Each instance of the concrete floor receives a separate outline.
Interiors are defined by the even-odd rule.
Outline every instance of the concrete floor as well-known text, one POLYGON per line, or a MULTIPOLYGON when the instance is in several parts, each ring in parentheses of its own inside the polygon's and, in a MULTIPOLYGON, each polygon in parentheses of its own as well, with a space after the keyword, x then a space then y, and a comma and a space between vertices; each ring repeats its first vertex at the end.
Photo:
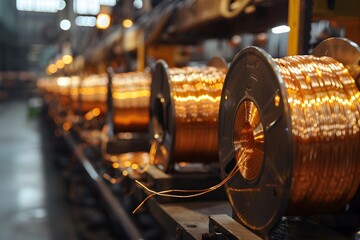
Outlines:
POLYGON ((64 187, 59 172, 55 169, 52 161, 54 157, 51 148, 51 143, 42 137, 41 124, 38 118, 30 118, 28 115, 27 101, 8 101, 6 102, 0 102, 0 240, 20 240, 24 239, 28 240, 69 239, 76 239, 76 235, 72 222, 71 214, 66 200, 64 187))

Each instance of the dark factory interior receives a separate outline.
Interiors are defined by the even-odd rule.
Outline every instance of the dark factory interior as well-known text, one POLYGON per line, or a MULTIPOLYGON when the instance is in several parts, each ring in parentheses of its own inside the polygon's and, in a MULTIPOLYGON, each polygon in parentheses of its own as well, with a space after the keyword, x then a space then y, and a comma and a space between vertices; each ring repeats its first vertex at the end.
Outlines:
POLYGON ((273 240, 308 239, 360 240, 360 0, 0 0, 0 240, 113 240, 117 239, 182 240, 254 240, 258 239, 273 240))

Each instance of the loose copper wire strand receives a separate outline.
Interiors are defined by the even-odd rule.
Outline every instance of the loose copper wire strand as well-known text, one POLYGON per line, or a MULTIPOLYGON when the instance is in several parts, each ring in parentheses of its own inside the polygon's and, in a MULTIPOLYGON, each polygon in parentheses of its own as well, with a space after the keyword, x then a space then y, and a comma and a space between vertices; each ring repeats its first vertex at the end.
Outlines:
POLYGON ((114 107, 114 123, 116 131, 131 132, 147 132, 149 123, 149 107, 150 87, 151 77, 149 73, 145 72, 131 72, 127 73, 115 74, 112 81, 113 87, 112 92, 114 107))
POLYGON ((328 57, 298 56, 292 56, 274 60, 285 83, 291 115, 293 140, 295 144, 294 165, 288 212, 290 214, 324 213, 338 211, 344 208, 353 197, 359 187, 360 179, 360 134, 359 130, 360 122, 360 94, 351 75, 343 65, 328 57))
MULTIPOLYGON (((219 188, 229 181, 238 171, 239 170, 239 166, 235 166, 228 175, 227 177, 217 184, 211 187, 204 189, 184 190, 186 189, 173 189, 156 192, 157 191, 152 190, 144 185, 144 184, 137 180, 135 182, 141 187, 150 193, 133 211, 133 214, 137 212, 149 199, 155 196, 167 197, 176 198, 192 198, 200 196, 206 194, 215 190, 219 188), (179 193, 175 194, 170 194, 172 193, 179 193), (179 194, 180 193, 182 193, 184 194, 179 194)), ((249 157, 249 155, 248 154, 244 154, 247 149, 243 147, 243 152, 242 150, 239 154, 239 160, 243 161, 247 161, 249 157)))
POLYGON ((174 162, 213 162, 218 160, 218 146, 217 137, 218 115, 221 92, 226 73, 226 69, 211 67, 208 66, 203 68, 190 67, 178 68, 174 68, 170 69, 170 77, 172 88, 175 113, 176 130, 173 157, 174 162))

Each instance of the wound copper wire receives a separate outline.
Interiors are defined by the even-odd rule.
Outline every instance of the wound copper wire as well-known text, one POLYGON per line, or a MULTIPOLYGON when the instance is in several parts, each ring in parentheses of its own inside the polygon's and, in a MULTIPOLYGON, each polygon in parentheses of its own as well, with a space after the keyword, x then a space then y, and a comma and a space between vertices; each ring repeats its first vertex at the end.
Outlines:
POLYGON ((172 97, 174 105, 175 119, 170 119, 175 121, 176 132, 174 141, 174 148, 171 161, 178 162, 204 162, 208 163, 218 161, 218 148, 217 137, 218 115, 221 92, 226 73, 226 69, 207 66, 202 68, 195 67, 173 68, 170 69, 170 74, 172 97))
POLYGON ((68 107, 69 103, 69 88, 71 79, 69 77, 61 76, 56 79, 57 88, 57 92, 59 95, 59 104, 62 109, 66 109, 68 107))
POLYGON ((83 112, 88 112, 95 108, 99 108, 101 113, 105 113, 107 109, 106 108, 107 90, 107 86, 108 78, 106 74, 101 74, 99 75, 91 75, 83 79, 80 85, 79 93, 81 98, 81 107, 83 112))
MULTIPOLYGON (((360 178, 360 167, 359 130, 360 94, 353 79, 346 68, 334 60, 328 57, 317 58, 312 56, 294 56, 274 60, 285 83, 291 117, 292 132, 295 149, 294 154, 294 163, 289 202, 286 214, 297 214, 326 213, 342 210, 352 199, 359 186, 360 178)), ((239 140, 243 146, 237 150, 237 158, 238 162, 224 180, 218 184, 207 189, 197 190, 185 190, 173 189, 157 192, 149 189, 138 181, 137 183, 151 194, 133 211, 136 212, 150 197, 157 196, 183 198, 191 198, 210 192, 228 181, 239 171, 243 174, 242 168, 247 168, 249 173, 248 177, 249 181, 255 180, 259 171, 249 172, 253 167, 257 168, 258 164, 253 162, 256 142, 249 140, 257 136, 248 133, 253 126, 245 124, 239 124, 242 129, 239 140)), ((175 102, 175 109, 180 109, 176 116, 186 116, 183 98, 180 94, 182 89, 175 83, 184 81, 185 76, 180 76, 178 81, 173 81, 174 96, 178 96, 175 102)), ((257 127, 260 119, 256 113, 248 116, 257 127)), ((243 112, 253 112, 251 102, 243 105, 243 112)), ((231 191, 249 191, 249 189, 227 189, 231 191)), ((280 101, 280 97, 276 96, 274 101, 280 101)), ((251 189, 251 191, 260 191, 260 189, 251 189)), ((176 69, 177 73, 182 72, 176 69)))
POLYGON ((149 123, 149 105, 150 89, 151 75, 146 72, 130 72, 128 73, 115 74, 113 77, 113 85, 112 92, 114 107, 114 122, 115 130, 121 132, 147 132, 149 123))
POLYGON ((360 94, 352 77, 344 66, 333 59, 328 57, 300 56, 291 56, 274 60, 285 83, 291 115, 293 141, 295 146, 293 175, 292 179, 288 209, 288 214, 295 214, 324 213, 338 211, 344 208, 351 200, 359 187, 360 179, 360 134, 359 130, 360 122, 360 94))
POLYGON ((70 82, 69 91, 71 103, 71 109, 73 112, 77 112, 78 111, 80 107, 79 98, 80 84, 81 80, 79 76, 71 76, 70 78, 70 82))
MULTIPOLYGON (((171 92, 172 104, 174 114, 166 114, 167 119, 163 122, 175 122, 176 133, 170 133, 175 134, 175 138, 172 138, 174 149, 170 154, 166 152, 161 155, 166 158, 161 160, 181 163, 184 162, 204 162, 208 163, 218 159, 217 129, 218 115, 221 92, 226 72, 226 68, 217 68, 208 66, 203 68, 187 67, 169 69, 169 79, 171 89, 162 89, 162 91, 167 91, 171 92)), ((181 189, 173 189, 157 192, 150 189, 138 181, 136 181, 140 186, 150 193, 138 206, 133 212, 138 211, 145 202, 156 195, 164 197, 183 198, 190 198, 199 196, 215 190, 227 182, 235 173, 238 169, 233 169, 232 173, 224 180, 214 186, 204 189, 187 190, 181 189)), ((155 132, 154 140, 150 152, 151 164, 157 164, 157 151, 167 150, 163 141, 163 137, 159 133, 155 132)), ((158 100, 165 104, 165 97, 158 100)))

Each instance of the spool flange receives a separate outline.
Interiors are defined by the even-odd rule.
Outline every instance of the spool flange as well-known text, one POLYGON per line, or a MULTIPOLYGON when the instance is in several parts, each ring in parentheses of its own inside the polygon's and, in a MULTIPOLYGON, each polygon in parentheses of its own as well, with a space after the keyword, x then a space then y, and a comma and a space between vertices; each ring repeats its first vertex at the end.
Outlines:
POLYGON ((168 159, 172 159, 172 155, 174 146, 176 130, 175 117, 175 110, 174 103, 172 99, 173 97, 169 69, 167 64, 164 60, 159 60, 156 65, 151 85, 150 108, 150 139, 153 139, 150 152, 155 154, 151 158, 151 162, 163 171, 168 171, 173 168, 173 163, 168 159))
MULTIPOLYGON (((224 178, 238 164, 236 158, 241 147, 235 135, 234 130, 239 121, 251 126, 247 129, 253 132, 249 136, 253 142, 258 142, 258 146, 254 145, 254 150, 262 153, 263 159, 256 158, 262 163, 256 165, 255 174, 250 178, 242 173, 237 173, 226 185, 227 193, 234 211, 234 217, 260 236, 265 237, 284 214, 289 197, 293 165, 291 160, 293 156, 293 147, 291 129, 291 122, 285 86, 276 65, 273 61, 271 56, 261 49, 256 47, 250 47, 243 50, 236 56, 231 64, 223 87, 220 105, 219 122, 219 144, 221 172, 224 178), (245 112, 249 104, 260 119, 258 127, 252 125, 251 120, 247 119, 246 114, 242 117, 239 111, 245 112), (259 135, 257 129, 263 129, 263 144, 254 138, 259 135)), ((256 155, 261 158, 261 154, 256 155)))
POLYGON ((360 89, 360 47, 355 43, 350 40, 343 38, 330 38, 325 40, 315 47, 312 52, 312 55, 319 57, 323 56, 327 56, 332 58, 343 64, 347 68, 354 79, 358 88, 360 89))
MULTIPOLYGON (((243 50, 236 56, 231 64, 225 80, 220 103, 219 124, 219 148, 221 172, 224 178, 238 163, 240 149, 255 150, 261 152, 255 157, 251 156, 248 166, 239 166, 239 172, 227 183, 226 188, 234 213, 234 217, 247 227, 262 237, 267 238, 272 230, 286 213, 293 174, 294 145, 293 141, 290 108, 284 82, 272 57, 263 50, 255 47, 250 47, 243 50)), ((354 77, 359 76, 359 71, 354 66, 358 64, 359 50, 357 45, 346 39, 332 39, 322 43, 312 52, 316 56, 329 56, 343 63, 354 77), (348 57, 340 55, 349 55, 348 57)))
MULTIPOLYGON (((168 172, 174 169, 175 164, 179 162, 179 160, 183 162, 194 162, 194 160, 189 161, 189 159, 177 159, 174 153, 174 149, 176 138, 176 124, 175 107, 173 97, 172 86, 169 68, 165 61, 159 60, 156 65, 151 86, 150 107, 150 136, 153 140, 151 150, 151 162, 163 171, 168 172)), ((227 69, 227 65, 223 59, 219 57, 214 57, 206 64, 209 66, 227 69)), ((203 162, 207 159, 199 159, 199 162, 203 162)))

